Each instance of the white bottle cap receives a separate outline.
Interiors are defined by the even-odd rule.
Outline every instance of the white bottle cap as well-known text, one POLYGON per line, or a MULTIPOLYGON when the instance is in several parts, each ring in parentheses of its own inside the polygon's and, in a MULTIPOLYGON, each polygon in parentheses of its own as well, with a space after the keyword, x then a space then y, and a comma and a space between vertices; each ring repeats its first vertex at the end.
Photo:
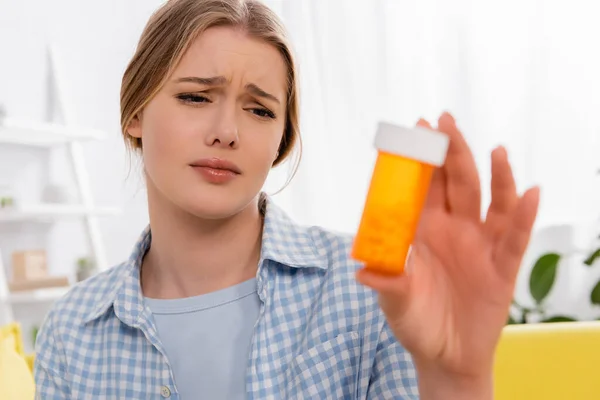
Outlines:
POLYGON ((375 147, 381 151, 388 153, 394 154, 436 166, 440 166, 444 163, 449 144, 449 137, 443 133, 425 128, 420 127, 408 128, 380 121, 375 138, 375 147))

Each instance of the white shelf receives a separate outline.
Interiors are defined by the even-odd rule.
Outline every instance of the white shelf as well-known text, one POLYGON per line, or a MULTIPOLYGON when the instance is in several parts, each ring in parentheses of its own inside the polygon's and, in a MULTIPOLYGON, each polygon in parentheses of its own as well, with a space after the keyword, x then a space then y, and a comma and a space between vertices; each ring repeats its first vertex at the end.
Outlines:
POLYGON ((29 205, 17 206, 13 208, 0 209, 0 222, 12 222, 48 220, 52 220, 64 218, 74 218, 88 216, 107 216, 120 214, 121 210, 117 208, 100 208, 88 209, 80 205, 58 204, 39 204, 35 205, 29 205))
POLYGON ((46 288, 20 292, 9 293, 7 301, 11 304, 26 304, 37 303, 52 302, 57 300, 66 294, 71 287, 66 287, 46 288))
POLYGON ((101 140, 105 138, 106 134, 102 131, 87 128, 73 127, 50 123, 26 121, 21 121, 9 118, 0 119, 0 143, 18 144, 19 145, 45 147, 66 144, 73 141, 90 140, 101 140))
MULTIPOLYGON (((106 256, 98 219, 89 217, 121 214, 119 208, 96 208, 93 198, 92 182, 87 171, 84 149, 78 142, 102 140, 107 138, 106 132, 79 126, 72 126, 75 122, 72 116, 72 107, 68 104, 64 90, 68 77, 62 67, 55 47, 51 44, 48 49, 49 62, 48 99, 48 111, 52 111, 52 121, 60 121, 62 123, 31 121, 0 115, 0 148, 4 145, 27 147, 19 150, 36 150, 31 154, 44 156, 42 161, 48 162, 45 152, 55 146, 66 147, 62 155, 71 167, 78 194, 82 204, 27 204, 16 200, 14 206, 7 208, 0 208, 0 228, 3 237, 8 233, 10 248, 19 243, 21 233, 26 234, 30 231, 24 228, 31 224, 36 232, 41 228, 46 228, 58 220, 67 219, 86 219, 84 226, 90 249, 90 253, 94 255, 94 260, 101 269, 107 265, 106 256)), ((2 265, 2 257, 0 257, 0 324, 14 320, 13 308, 23 305, 51 303, 65 294, 70 287, 48 288, 23 292, 10 292, 5 269, 2 265)), ((11 174, 11 170, 5 170, 4 174, 11 174)))

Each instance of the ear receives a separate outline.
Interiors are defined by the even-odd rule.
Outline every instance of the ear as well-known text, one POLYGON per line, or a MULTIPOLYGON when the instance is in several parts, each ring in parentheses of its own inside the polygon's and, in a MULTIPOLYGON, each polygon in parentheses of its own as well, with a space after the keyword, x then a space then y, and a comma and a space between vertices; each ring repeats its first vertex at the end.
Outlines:
POLYGON ((142 137, 142 133, 140 115, 138 114, 131 120, 127 129, 127 133, 132 137, 136 138, 140 138, 142 137))

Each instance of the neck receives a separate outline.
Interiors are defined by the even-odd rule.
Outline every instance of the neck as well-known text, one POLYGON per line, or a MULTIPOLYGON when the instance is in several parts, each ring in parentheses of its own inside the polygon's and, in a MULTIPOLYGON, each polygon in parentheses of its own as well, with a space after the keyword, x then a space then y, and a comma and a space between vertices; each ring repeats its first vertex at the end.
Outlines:
POLYGON ((262 217, 259 210, 257 197, 254 201, 238 214, 222 220, 206 220, 200 219, 172 205, 161 204, 160 200, 149 201, 149 213, 152 239, 151 246, 144 259, 142 267, 141 282, 144 296, 162 299, 191 297, 223 289, 253 278, 256 273, 260 256, 262 232, 262 217))

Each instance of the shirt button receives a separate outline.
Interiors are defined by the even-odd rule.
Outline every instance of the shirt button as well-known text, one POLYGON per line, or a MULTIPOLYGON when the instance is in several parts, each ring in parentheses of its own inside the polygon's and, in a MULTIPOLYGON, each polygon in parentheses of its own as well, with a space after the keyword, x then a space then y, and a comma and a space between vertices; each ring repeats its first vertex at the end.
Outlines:
POLYGON ((165 398, 169 398, 171 396, 171 392, 168 386, 162 386, 160 392, 162 397, 165 398))

